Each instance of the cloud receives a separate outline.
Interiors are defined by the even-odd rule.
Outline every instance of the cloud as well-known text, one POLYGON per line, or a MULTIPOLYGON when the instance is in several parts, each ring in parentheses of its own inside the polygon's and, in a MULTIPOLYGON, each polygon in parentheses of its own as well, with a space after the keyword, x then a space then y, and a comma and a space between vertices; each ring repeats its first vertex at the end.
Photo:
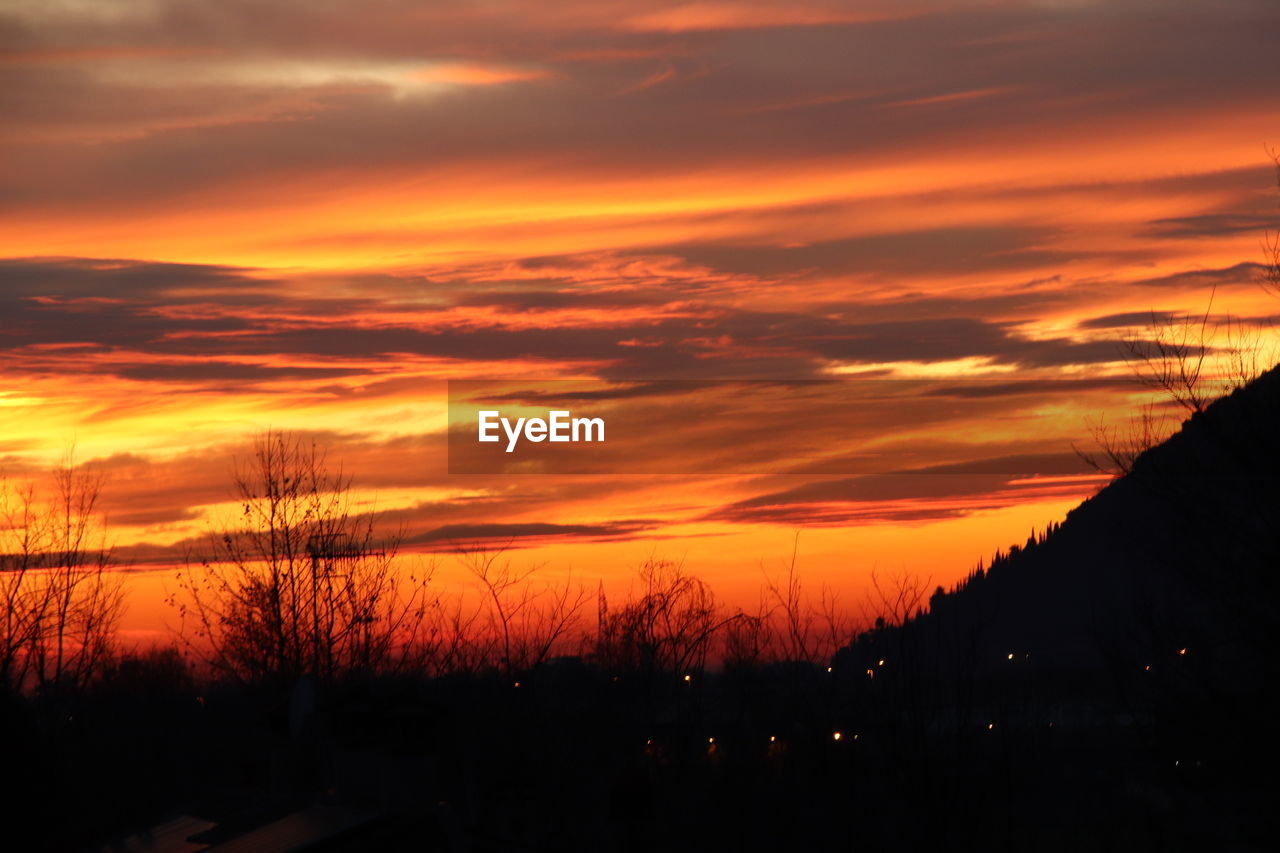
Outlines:
MULTIPOLYGON (((941 184, 964 178, 967 152, 980 140, 1009 148, 1045 145, 1047 128, 1073 129, 1057 136, 1068 151, 1139 115, 1149 134, 1187 122, 1186 114, 1232 117, 1267 101, 1270 46, 1262 36, 1276 16, 1265 4, 1238 4, 1227 17, 1186 8, 1178 22, 1152 28, 1141 4, 1067 10, 1041 10, 1022 4, 890 4, 804 3, 624 4, 607 12, 589 3, 526 4, 382 3, 354 11, 350 4, 274 3, 270 14, 239 1, 210 9, 158 2, 108 19, 41 12, 32 6, 9 21, 8 36, 17 52, 116 50, 117 59, 6 66, 6 132, 21 140, 1 178, 6 195, 73 211, 124 198, 163 208, 177 194, 236 184, 241 194, 314 178, 344 176, 331 190, 341 196, 350 181, 464 170, 479 182, 515 167, 555 169, 551 186, 592 176, 618 178, 701 171, 704 164, 787 164, 791 170, 823 158, 844 164, 933 163, 941 184), (434 79, 468 83, 447 97, 422 99, 395 96, 418 69, 434 79), (965 110, 885 108, 890 104, 994 90, 1006 95, 967 101, 965 110), (640 100, 610 96, 670 68, 676 73, 657 97, 640 100), (750 110, 779 103, 824 101, 821 110, 799 110, 784 123, 750 110), (865 18, 867 9, 887 19, 866 27, 788 25, 865 18), (598 58, 588 64, 556 58, 589 49, 598 58), (107 144, 88 152, 80 142, 95 135, 107 144), (831 99, 851 92, 870 94, 870 99, 831 99), (1196 63, 1169 62, 1179 55, 1196 55, 1196 63)), ((1021 168, 1011 155, 1004 171, 1021 168)))
POLYGON ((258 364, 212 361, 140 364, 122 363, 104 367, 104 371, 125 379, 144 381, 179 382, 196 383, 214 381, 218 382, 235 381, 256 382, 282 380, 305 380, 331 378, 352 375, 353 371, 345 368, 333 368, 298 366, 274 366, 258 364))
POLYGON ((1152 311, 1126 312, 1111 314, 1090 318, 1080 321, 1077 325, 1084 329, 1106 329, 1144 327, 1154 324, 1165 324, 1174 319, 1177 315, 1164 311, 1152 311))
POLYGON ((79 298, 118 299, 161 296, 172 294, 192 294, 233 293, 266 286, 264 281, 250 277, 247 269, 215 264, 188 264, 133 260, 62 257, 48 258, 0 258, 0 281, 6 298, 32 297, 72 299, 79 298))
POLYGON ((1131 390, 1133 386, 1132 379, 1100 377, 1084 379, 1056 377, 1026 379, 1018 378, 1004 381, 975 379, 968 381, 953 381, 944 383, 922 392, 930 396, 966 398, 970 399, 1010 397, 1032 395, 1046 397, 1059 396, 1066 397, 1094 391, 1131 390))
POLYGON ((692 262, 717 269, 761 276, 776 276, 817 269, 828 275, 847 273, 874 273, 884 277, 937 270, 944 266, 954 273, 970 270, 994 271, 1061 263, 1068 257, 1066 252, 1050 252, 1038 249, 1049 237, 1048 229, 1019 226, 981 227, 970 226, 906 231, 815 242, 796 246, 716 245, 690 246, 673 249, 692 262))
POLYGON ((623 19, 623 27, 642 31, 679 32, 710 30, 724 30, 862 23, 916 13, 911 4, 861 3, 856 10, 845 4, 826 2, 763 2, 759 0, 726 1, 696 0, 689 2, 667 5, 663 8, 634 15, 623 19))
POLYGON ((539 522, 506 523, 451 524, 434 528, 408 538, 405 544, 412 546, 436 546, 449 551, 464 551, 480 547, 524 547, 564 539, 598 542, 632 537, 638 533, 654 529, 658 523, 642 520, 620 520, 597 524, 563 524, 539 522))
MULTIPOLYGON (((1009 472, 1008 468, 1034 464, 1030 457, 1010 457, 928 469, 816 481, 729 504, 710 512, 707 519, 742 524, 764 523, 790 525, 844 526, 861 522, 894 523, 905 522, 916 523, 961 517, 973 513, 1015 505, 1034 498, 1084 496, 1097 485, 1085 478, 1063 480, 1051 478, 1042 482, 1009 472)), ((1084 463, 1055 460, 1051 468, 1078 474, 1084 463)))
POLYGON ((991 87, 947 92, 939 94, 890 102, 887 106, 898 107, 917 107, 956 104, 963 104, 967 102, 980 99, 996 97, 1016 91, 1016 87, 1004 86, 991 87))
MULTIPOLYGON (((958 316, 858 321, 859 307, 843 304, 836 310, 754 311, 668 294, 662 281, 636 289, 602 293, 566 281, 567 290, 486 290, 449 296, 417 313, 384 309, 378 300, 320 299, 278 280, 263 280, 246 270, 139 262, 59 259, 9 262, 2 270, 10 286, 4 298, 15 323, 7 347, 91 345, 147 357, 99 359, 94 369, 133 379, 197 381, 319 379, 371 372, 373 364, 407 356, 493 362, 531 358, 590 366, 603 377, 635 379, 694 378, 801 378, 822 376, 831 365, 949 362, 973 357, 999 364, 1042 367, 1113 362, 1118 358, 1116 341, 1028 337, 1016 323, 958 316), (449 300, 457 309, 486 308, 498 313, 482 316, 449 313, 449 300), (317 359, 360 361, 359 368, 313 363, 317 359), (271 363, 282 356, 311 359, 312 363, 285 365, 271 363), (635 309, 635 313, 618 313, 610 308, 635 309)), ((393 293, 404 294, 417 285, 403 281, 393 293)))
POLYGON ((1219 286, 1255 286, 1259 276, 1263 270, 1263 266, 1256 262, 1242 262, 1226 267, 1211 269, 1200 269, 1183 271, 1141 280, 1134 282, 1141 286, 1157 288, 1202 289, 1219 286))
POLYGON ((1244 233, 1254 235, 1280 228, 1280 217, 1273 214, 1253 213, 1218 213, 1160 219, 1152 222, 1152 233, 1158 236, 1173 239, 1184 239, 1190 237, 1214 237, 1244 233))

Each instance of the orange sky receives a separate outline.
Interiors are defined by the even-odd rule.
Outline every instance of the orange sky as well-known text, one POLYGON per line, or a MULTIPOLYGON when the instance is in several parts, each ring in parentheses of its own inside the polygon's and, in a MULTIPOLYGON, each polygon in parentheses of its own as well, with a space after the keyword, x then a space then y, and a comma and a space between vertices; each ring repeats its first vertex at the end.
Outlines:
MULTIPOLYGON (((313 2, 16 0, 0 10, 0 372, 0 464, 14 476, 44 468, 69 445, 110 473, 106 502, 117 541, 144 567, 165 561, 212 524, 230 495, 229 460, 266 426, 317 432, 378 507, 402 520, 424 550, 462 535, 514 542, 528 559, 615 584, 650 553, 680 558, 734 601, 754 598, 762 567, 782 566, 798 529, 806 574, 857 595, 871 569, 908 570, 950 584, 988 553, 1061 516, 1092 488, 1072 450, 1089 416, 1133 410, 1133 390, 1093 380, 1126 374, 1118 344, 1153 312, 1203 311, 1214 287, 1213 313, 1271 340, 1277 303, 1254 283, 1263 233, 1280 219, 1267 144, 1280 145, 1280 98, 1273 81, 1280 8, 1269 0, 890 2, 313 2), (723 470, 692 470, 689 434, 650 434, 632 471, 544 477, 450 476, 444 459, 447 379, 579 378, 615 384, 670 379, 793 380, 867 376, 981 381, 984 393, 886 403, 826 440, 833 454, 881 453, 875 473, 787 468, 785 447, 743 434, 722 435, 723 470), (671 473, 646 477, 642 458, 664 458, 671 473), (751 467, 771 445, 781 468, 751 467)), ((137 583, 128 628, 147 632, 163 622, 160 574, 137 583)), ((758 404, 763 435, 785 436, 796 409, 758 404)))

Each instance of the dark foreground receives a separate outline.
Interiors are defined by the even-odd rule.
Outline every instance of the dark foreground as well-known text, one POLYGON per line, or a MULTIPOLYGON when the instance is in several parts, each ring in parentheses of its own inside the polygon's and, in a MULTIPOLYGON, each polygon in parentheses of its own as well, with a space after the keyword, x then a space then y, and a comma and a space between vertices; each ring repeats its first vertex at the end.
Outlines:
POLYGON ((384 680, 315 691, 307 681, 288 692, 195 686, 175 660, 160 656, 128 662, 94 693, 60 707, 13 700, 5 707, 6 832, 18 849, 225 850, 870 850, 942 847, 948 850, 1271 850, 1276 784, 1268 723, 1251 711, 1194 690, 1193 663, 1182 655, 1160 662, 1163 673, 1107 687, 1037 670, 1032 660, 974 680, 969 712, 934 704, 922 680, 892 674, 890 660, 870 679, 863 670, 775 666, 702 677, 607 675, 573 660, 558 661, 513 683, 498 675, 437 680, 384 680))

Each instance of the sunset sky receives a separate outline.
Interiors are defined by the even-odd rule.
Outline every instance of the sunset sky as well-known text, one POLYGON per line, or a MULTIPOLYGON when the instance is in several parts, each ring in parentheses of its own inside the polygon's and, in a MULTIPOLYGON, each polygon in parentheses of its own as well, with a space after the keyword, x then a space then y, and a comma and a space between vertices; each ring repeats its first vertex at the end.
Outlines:
MULTIPOLYGON (((1270 338, 1280 303, 1255 283, 1264 232, 1280 226, 1280 196, 1267 146, 1280 146, 1279 5, 1273 0, 875 0, 871 2, 595 2, 8 0, 0 8, 0 467, 18 478, 48 467, 70 446, 108 473, 104 500, 114 537, 141 575, 126 626, 140 635, 162 624, 163 564, 216 522, 231 497, 230 460, 266 427, 314 432, 357 480, 361 500, 407 525, 411 547, 432 552, 459 540, 511 541, 523 559, 617 585, 649 554, 682 559, 731 601, 753 600, 762 572, 783 566, 799 530, 801 568, 856 597, 872 569, 913 572, 949 585, 987 554, 1055 520, 1099 486, 1073 453, 1090 417, 1133 410, 1135 390, 1099 379, 1127 375, 1119 344, 1154 312, 1211 311, 1270 338), (446 381, 476 379, 593 379, 603 389, 659 380, 762 380, 749 433, 716 435, 716 465, 658 474, 644 459, 706 459, 686 433, 650 432, 633 470, 562 475, 449 475, 445 457, 446 381), (958 379, 951 390, 882 405, 825 439, 834 455, 875 454, 867 469, 757 468, 763 447, 786 447, 799 413, 767 396, 797 380, 851 378, 958 379)), ((651 404, 681 411, 679 393, 650 393, 651 404)))

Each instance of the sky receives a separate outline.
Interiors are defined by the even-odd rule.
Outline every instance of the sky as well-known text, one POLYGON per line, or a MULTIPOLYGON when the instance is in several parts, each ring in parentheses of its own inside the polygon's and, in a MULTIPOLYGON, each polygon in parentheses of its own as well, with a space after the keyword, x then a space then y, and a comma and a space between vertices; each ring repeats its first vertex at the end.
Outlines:
MULTIPOLYGON (((267 427, 313 434, 355 479, 361 504, 405 525, 411 549, 442 552, 460 541, 502 543, 549 570, 621 585, 648 555, 682 560, 730 601, 749 602, 797 546, 805 577, 857 596, 872 571, 905 571, 950 585, 988 554, 1061 517, 1100 485, 1073 451, 1099 416, 1122 420, 1138 403, 1120 342, 1141 335, 1148 318, 1207 312, 1267 344, 1280 308, 1256 283, 1265 232, 1280 227, 1272 147, 1280 146, 1280 92, 1274 87, 1280 8, 1273 0, 877 0, 873 2, 539 2, 7 0, 0 15, 0 469, 17 478, 45 469, 69 448, 107 474, 103 505, 120 551, 140 570, 165 565, 217 524, 232 498, 231 462, 267 427), (717 420, 718 433, 654 427, 634 449, 635 467, 564 474, 449 474, 446 446, 448 381, 581 379, 639 413, 697 411, 723 380, 744 380, 752 418, 717 420), (787 448, 815 440, 792 389, 826 379, 917 382, 917 392, 863 407, 848 395, 821 427, 826 460, 875 457, 875 466, 788 462, 787 448)), ((127 625, 144 633, 161 621, 162 581, 139 579, 127 625)))

